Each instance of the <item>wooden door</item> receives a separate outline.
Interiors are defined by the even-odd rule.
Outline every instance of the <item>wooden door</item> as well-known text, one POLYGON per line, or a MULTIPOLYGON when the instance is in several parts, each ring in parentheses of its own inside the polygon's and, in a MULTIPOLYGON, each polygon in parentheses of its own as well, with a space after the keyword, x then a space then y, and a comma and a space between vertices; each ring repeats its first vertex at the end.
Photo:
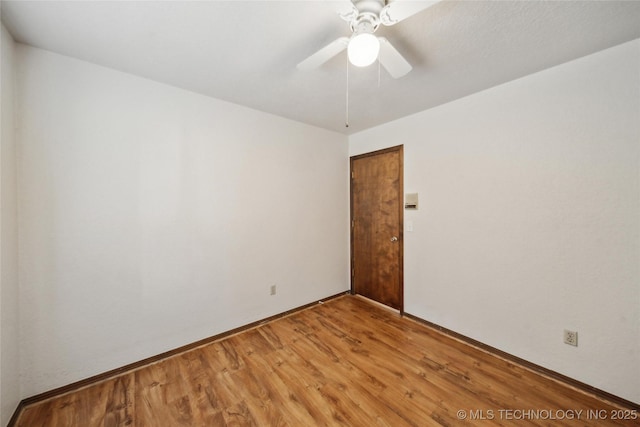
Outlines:
POLYGON ((401 311, 403 309, 403 148, 399 146, 362 155, 351 157, 351 261, 352 270, 351 287, 352 293, 359 294, 401 311))

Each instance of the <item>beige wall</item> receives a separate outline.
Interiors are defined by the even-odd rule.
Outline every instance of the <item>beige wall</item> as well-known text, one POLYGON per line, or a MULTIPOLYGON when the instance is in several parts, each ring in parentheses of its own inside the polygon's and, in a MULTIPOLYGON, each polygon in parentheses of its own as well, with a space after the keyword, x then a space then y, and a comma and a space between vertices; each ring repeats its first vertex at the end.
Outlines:
POLYGON ((347 137, 341 135, 34 48, 18 45, 18 109, 20 156, 20 234, 22 395, 29 396, 228 330, 348 289, 347 137), (277 285, 277 295, 270 296, 270 286, 277 285))
POLYGON ((6 425, 20 400, 19 373, 19 332, 18 327, 19 315, 18 250, 17 205, 16 170, 16 148, 14 132, 14 89, 14 40, 2 24, 0 39, 0 89, 1 94, 0 171, 0 366, 0 425, 6 425))
POLYGON ((420 193, 420 210, 405 212, 405 224, 412 224, 414 232, 405 231, 405 311, 530 361, 638 403, 640 398, 640 243, 640 39, 529 76, 350 137, 351 155, 392 145, 405 144, 405 191, 420 193), (578 348, 563 344, 563 329, 578 331, 578 348))

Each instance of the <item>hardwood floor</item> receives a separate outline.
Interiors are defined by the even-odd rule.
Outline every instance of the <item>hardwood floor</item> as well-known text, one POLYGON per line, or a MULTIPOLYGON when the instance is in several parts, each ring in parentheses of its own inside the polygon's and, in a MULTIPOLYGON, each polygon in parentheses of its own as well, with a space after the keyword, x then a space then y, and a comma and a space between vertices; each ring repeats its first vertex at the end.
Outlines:
POLYGON ((47 426, 315 426, 459 426, 509 425, 525 426, 639 426, 639 419, 615 420, 615 416, 633 418, 633 414, 547 378, 446 336, 432 329, 354 296, 344 296, 193 350, 172 357, 75 392, 26 407, 15 425, 24 427, 47 426))

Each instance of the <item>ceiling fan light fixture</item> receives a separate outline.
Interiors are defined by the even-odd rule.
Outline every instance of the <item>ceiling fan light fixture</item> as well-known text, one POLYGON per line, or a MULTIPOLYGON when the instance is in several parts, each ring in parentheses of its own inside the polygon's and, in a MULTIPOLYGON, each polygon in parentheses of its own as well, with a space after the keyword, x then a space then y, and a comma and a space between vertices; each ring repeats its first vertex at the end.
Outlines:
POLYGON ((351 64, 360 67, 365 67, 374 63, 378 57, 380 49, 380 43, 377 37, 371 33, 365 32, 360 32, 362 33, 356 34, 350 39, 348 47, 348 57, 351 64))

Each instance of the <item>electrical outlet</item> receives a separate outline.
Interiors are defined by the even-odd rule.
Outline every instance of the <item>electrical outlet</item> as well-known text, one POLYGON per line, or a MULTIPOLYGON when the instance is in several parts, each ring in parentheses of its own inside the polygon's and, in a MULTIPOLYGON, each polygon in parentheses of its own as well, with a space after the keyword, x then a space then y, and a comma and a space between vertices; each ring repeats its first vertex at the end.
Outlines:
POLYGON ((576 346, 578 345, 578 332, 574 331, 564 330, 564 343, 569 345, 576 346))
POLYGON ((270 295, 276 295, 276 285, 272 285, 270 288, 270 295))

